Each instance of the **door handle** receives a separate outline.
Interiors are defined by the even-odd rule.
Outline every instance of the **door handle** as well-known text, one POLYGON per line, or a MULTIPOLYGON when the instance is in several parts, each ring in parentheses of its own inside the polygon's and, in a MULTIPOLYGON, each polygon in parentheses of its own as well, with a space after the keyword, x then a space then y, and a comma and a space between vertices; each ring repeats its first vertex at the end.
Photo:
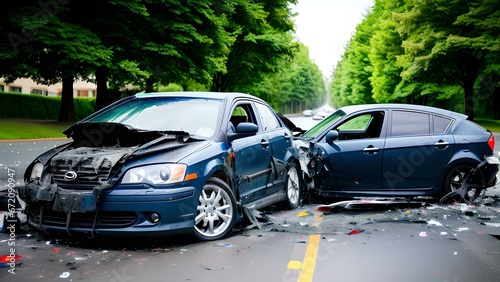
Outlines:
POLYGON ((449 143, 445 141, 441 140, 437 141, 439 142, 434 143, 434 145, 437 149, 442 150, 446 149, 449 145, 449 143))
POLYGON ((266 152, 268 149, 269 144, 270 144, 268 140, 264 139, 262 139, 260 143, 262 147, 263 147, 266 152))
POLYGON ((370 145, 364 149, 363 150, 364 153, 367 154, 374 154, 378 153, 378 152, 380 149, 372 145, 370 145))

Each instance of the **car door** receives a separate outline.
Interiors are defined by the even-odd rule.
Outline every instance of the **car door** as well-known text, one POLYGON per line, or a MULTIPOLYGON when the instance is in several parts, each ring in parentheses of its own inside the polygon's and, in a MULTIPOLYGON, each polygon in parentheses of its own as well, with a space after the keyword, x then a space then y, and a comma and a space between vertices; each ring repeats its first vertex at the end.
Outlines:
MULTIPOLYGON (((271 152, 269 149, 269 141, 260 129, 256 134, 249 136, 234 139, 231 143, 231 147, 234 154, 234 159, 235 185, 239 191, 242 204, 250 203, 265 196, 268 181, 271 170, 271 152)), ((239 102, 232 107, 230 121, 236 130, 241 122, 248 122, 260 125, 257 116, 251 102, 239 102)))
POLYGON ((339 190, 372 190, 380 189, 382 184, 381 177, 385 138, 385 111, 371 111, 361 113, 347 118, 331 130, 338 130, 339 140, 332 142, 327 142, 325 138, 319 143, 324 150, 323 161, 325 165, 325 169, 317 180, 317 184, 323 188, 339 190))
POLYGON ((391 110, 391 120, 385 147, 384 162, 383 185, 385 189, 396 189, 400 190, 411 189, 421 189, 430 188, 434 183, 452 156, 454 148, 454 138, 446 133, 452 122, 451 118, 431 114, 425 112, 398 110, 391 110))
POLYGON ((268 184, 263 194, 270 195, 282 190, 285 182, 287 165, 287 155, 292 145, 292 135, 289 129, 282 124, 269 106, 259 103, 255 103, 259 117, 259 122, 261 126, 262 134, 261 142, 269 142, 268 150, 271 156, 271 172, 269 175, 268 184))

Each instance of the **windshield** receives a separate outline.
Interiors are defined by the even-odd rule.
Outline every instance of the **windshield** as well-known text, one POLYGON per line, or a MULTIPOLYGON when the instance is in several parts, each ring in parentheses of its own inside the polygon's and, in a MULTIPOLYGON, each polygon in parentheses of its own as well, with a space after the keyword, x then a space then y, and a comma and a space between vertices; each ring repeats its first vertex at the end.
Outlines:
POLYGON ((152 97, 135 99, 104 112, 92 118, 87 122, 109 122, 125 124, 137 129, 152 131, 184 131, 196 136, 206 137, 210 137, 214 134, 217 127, 218 116, 223 104, 223 100, 202 98, 170 97, 152 97))
POLYGON ((304 137, 309 137, 316 138, 321 134, 325 132, 329 127, 331 127, 334 122, 345 116, 345 112, 342 111, 342 110, 338 110, 332 114, 321 121, 302 135, 304 137))

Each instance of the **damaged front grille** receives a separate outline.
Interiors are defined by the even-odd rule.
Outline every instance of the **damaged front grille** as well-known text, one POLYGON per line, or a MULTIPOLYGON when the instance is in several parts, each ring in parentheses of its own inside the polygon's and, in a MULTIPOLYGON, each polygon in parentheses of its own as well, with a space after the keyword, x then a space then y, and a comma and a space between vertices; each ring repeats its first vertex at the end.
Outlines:
MULTIPOLYGON (((97 219, 95 212, 89 213, 72 213, 69 225, 69 228, 82 228, 86 229, 99 228, 124 228, 132 226, 136 221, 137 217, 134 212, 119 212, 101 211, 97 213, 97 219)), ((67 214, 63 212, 59 212, 48 210, 43 210, 42 225, 53 227, 66 227, 67 219, 67 214)), ((38 223, 40 222, 41 213, 40 208, 36 210, 30 210, 30 217, 38 223)))
POLYGON ((49 171, 52 177, 53 182, 62 188, 80 190, 91 190, 97 186, 103 185, 109 178, 113 168, 118 161, 129 154, 134 148, 97 148, 79 147, 81 148, 70 149, 60 153, 52 158, 50 165, 49 171))
POLYGON ((97 169, 89 167, 80 166, 75 173, 77 177, 69 181, 66 177, 67 173, 74 170, 71 165, 63 163, 59 163, 52 167, 51 166, 54 183, 58 184, 59 187, 65 188, 90 190, 94 187, 101 184, 108 179, 112 168, 111 165, 107 166, 102 166, 97 169))

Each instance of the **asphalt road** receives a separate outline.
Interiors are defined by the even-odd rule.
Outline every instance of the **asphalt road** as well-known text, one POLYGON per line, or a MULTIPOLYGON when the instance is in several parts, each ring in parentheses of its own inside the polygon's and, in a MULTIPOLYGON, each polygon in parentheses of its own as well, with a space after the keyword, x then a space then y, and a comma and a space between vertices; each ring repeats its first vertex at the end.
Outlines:
MULTIPOLYGON (((7 266, 0 269, 0 281, 211 281, 447 281, 451 282, 474 281, 498 281, 500 268, 500 187, 488 191, 475 205, 441 205, 427 199, 415 199, 422 206, 410 208, 403 205, 398 207, 324 213, 317 211, 318 204, 304 205, 295 210, 284 210, 274 207, 263 210, 259 228, 244 224, 223 240, 211 242, 198 242, 184 236, 144 240, 88 239, 49 237, 31 229, 10 231, 0 234, 0 256, 14 254, 22 257, 14 268, 7 266)), ((8 168, 13 169, 18 185, 22 185, 22 175, 26 167, 36 155, 65 141, 0 142, 0 173, 5 174, 8 168)), ((497 149, 500 137, 496 133, 497 149)))

